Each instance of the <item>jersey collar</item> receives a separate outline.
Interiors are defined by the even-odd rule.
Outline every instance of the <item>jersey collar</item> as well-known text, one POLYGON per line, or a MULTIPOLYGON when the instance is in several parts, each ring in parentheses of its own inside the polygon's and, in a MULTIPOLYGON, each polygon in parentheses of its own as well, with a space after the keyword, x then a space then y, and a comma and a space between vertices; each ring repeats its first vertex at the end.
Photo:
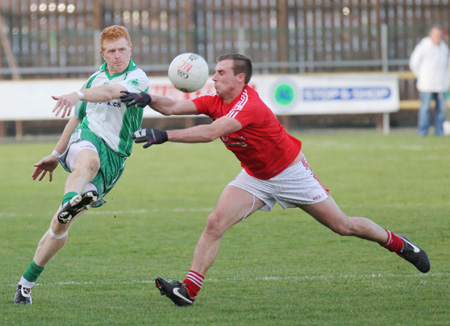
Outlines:
POLYGON ((105 62, 97 69, 105 72, 106 76, 110 79, 112 79, 119 76, 124 74, 136 68, 137 66, 131 59, 128 66, 122 73, 119 73, 111 76, 108 71, 107 68, 107 62, 105 62))

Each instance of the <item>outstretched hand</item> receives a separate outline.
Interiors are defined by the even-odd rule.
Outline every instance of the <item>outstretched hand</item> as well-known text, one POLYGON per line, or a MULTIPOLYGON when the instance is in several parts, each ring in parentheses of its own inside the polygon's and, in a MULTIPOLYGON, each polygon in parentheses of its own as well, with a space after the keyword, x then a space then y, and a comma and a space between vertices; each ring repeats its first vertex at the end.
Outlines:
POLYGON ((131 93, 127 91, 122 91, 121 92, 121 93, 125 94, 120 96, 120 100, 124 103, 126 103, 127 108, 134 106, 141 108, 145 107, 146 106, 151 103, 152 99, 150 95, 149 94, 144 92, 138 93, 131 93))
POLYGON ((49 173, 49 180, 51 183, 53 175, 53 171, 55 170, 58 165, 59 161, 55 156, 51 155, 50 155, 43 158, 37 163, 33 165, 35 169, 32 175, 32 179, 35 180, 39 177, 39 181, 40 181, 44 178, 48 171, 49 173))
POLYGON ((142 147, 147 148, 154 144, 161 144, 167 141, 168 141, 168 136, 166 131, 162 131, 155 129, 150 128, 152 129, 141 129, 135 132, 132 137, 134 139, 136 143, 141 143, 146 142, 146 144, 142 147))
POLYGON ((72 109, 75 105, 80 100, 80 96, 75 92, 59 96, 52 96, 53 99, 57 101, 52 111, 57 117, 61 112, 61 118, 68 117, 71 113, 72 109))

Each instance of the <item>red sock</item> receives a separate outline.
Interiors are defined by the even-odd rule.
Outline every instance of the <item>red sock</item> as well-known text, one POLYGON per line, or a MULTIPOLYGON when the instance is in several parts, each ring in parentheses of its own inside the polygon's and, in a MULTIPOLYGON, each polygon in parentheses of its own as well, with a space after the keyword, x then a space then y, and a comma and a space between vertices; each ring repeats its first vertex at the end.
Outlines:
POLYGON ((189 294, 193 300, 196 297, 202 286, 204 280, 204 276, 190 269, 186 278, 183 282, 185 284, 189 294))
POLYGON ((399 253, 400 251, 403 247, 403 240, 392 232, 388 230, 384 230, 386 231, 388 235, 388 239, 386 243, 381 245, 390 251, 392 252, 399 253))

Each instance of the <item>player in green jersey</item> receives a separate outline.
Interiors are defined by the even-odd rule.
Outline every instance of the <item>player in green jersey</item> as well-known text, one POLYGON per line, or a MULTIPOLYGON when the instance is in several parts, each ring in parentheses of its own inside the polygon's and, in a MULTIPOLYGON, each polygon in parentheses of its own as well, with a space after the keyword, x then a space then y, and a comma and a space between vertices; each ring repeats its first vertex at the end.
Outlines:
POLYGON ((98 207, 105 203, 104 197, 114 186, 124 170, 126 159, 131 153, 133 143, 132 134, 141 127, 144 108, 128 107, 120 101, 121 91, 136 92, 148 91, 149 82, 147 76, 131 59, 132 45, 127 29, 122 26, 112 26, 103 30, 100 39, 102 56, 105 62, 87 81, 81 89, 61 96, 52 96, 56 103, 53 112, 63 118, 70 115, 73 107, 75 107, 75 114, 69 120, 52 154, 41 159, 35 166, 32 178, 41 181, 48 172, 50 181, 52 181, 53 173, 59 162, 69 173, 65 185, 64 194, 61 205, 52 218, 50 227, 40 241, 32 261, 18 283, 14 304, 32 304, 31 293, 34 284, 46 265, 65 244, 71 223, 90 207, 98 207))

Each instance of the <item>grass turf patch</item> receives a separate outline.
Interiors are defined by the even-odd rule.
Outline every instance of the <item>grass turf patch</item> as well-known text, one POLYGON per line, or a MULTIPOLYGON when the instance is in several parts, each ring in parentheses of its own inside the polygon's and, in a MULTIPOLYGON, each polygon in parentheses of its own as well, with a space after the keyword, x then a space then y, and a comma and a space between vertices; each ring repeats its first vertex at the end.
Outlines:
POLYGON ((225 233, 217 260, 206 276, 204 286, 193 307, 179 308, 160 295, 153 283, 155 277, 183 279, 189 268, 194 248, 206 221, 224 187, 240 170, 239 162, 217 141, 207 144, 166 144, 145 150, 137 145, 120 181, 107 197, 108 204, 101 208, 88 210, 71 228, 67 244, 47 267, 33 290, 33 306, 16 306, 12 304, 16 283, 29 264, 41 236, 48 228, 51 217, 61 201, 66 174, 60 166, 55 172, 53 182, 31 180, 32 165, 53 149, 54 143, 33 143, 0 144, 2 173, 0 177, 0 245, 2 252, 0 263, 0 319, 4 325, 181 325, 185 324, 210 325, 447 325, 449 264, 448 188, 450 151, 447 138, 420 138, 414 135, 397 134, 387 137, 373 133, 343 134, 313 134, 297 135, 303 142, 303 151, 317 176, 348 215, 368 217, 384 227, 405 234, 428 252, 432 263, 431 271, 424 276, 410 264, 373 243, 336 235, 297 209, 282 210, 278 205, 271 213, 258 212, 225 233))

